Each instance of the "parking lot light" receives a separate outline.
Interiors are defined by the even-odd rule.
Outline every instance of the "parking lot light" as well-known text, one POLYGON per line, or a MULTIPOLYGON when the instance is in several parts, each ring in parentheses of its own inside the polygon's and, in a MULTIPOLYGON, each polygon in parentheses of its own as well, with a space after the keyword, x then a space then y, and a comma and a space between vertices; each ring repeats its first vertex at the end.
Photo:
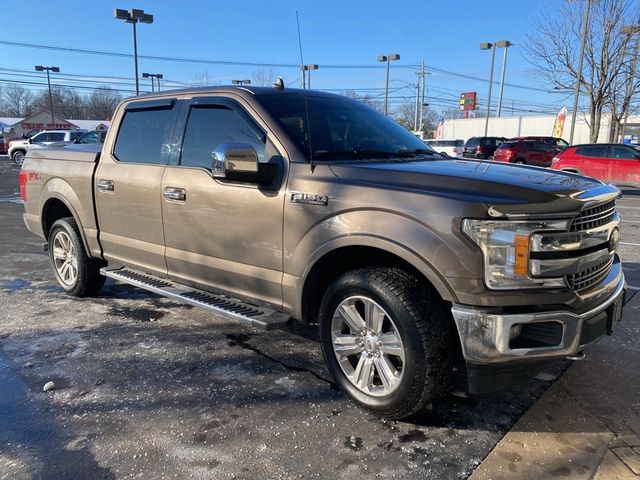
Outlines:
POLYGON ((59 67, 51 66, 47 67, 47 66, 36 65, 34 70, 38 72, 45 71, 47 75, 48 89, 50 103, 51 123, 55 125, 54 115, 53 110, 54 112, 53 106, 52 93, 50 79, 50 72, 59 73, 60 71, 59 67))
POLYGON ((151 78, 152 94, 155 90, 154 89, 154 79, 158 80, 157 81, 157 91, 160 92, 160 79, 164 78, 163 77, 163 74, 157 73, 149 73, 143 72, 142 75, 143 78, 151 78))
POLYGON ((311 70, 316 70, 320 67, 316 64, 310 64, 308 65, 302 65, 300 68, 301 72, 302 70, 303 89, 305 88, 310 89, 311 70), (305 72, 308 72, 308 81, 305 81, 305 72))
POLYGON ((239 85, 241 86, 247 84, 251 84, 251 80, 247 79, 242 80, 238 79, 234 79, 230 82, 234 85, 239 85))
POLYGON ((386 80, 385 89, 384 110, 384 114, 387 115, 388 113, 388 93, 389 87, 390 65, 390 61, 400 60, 400 54, 390 54, 388 55, 380 55, 377 57, 377 61, 382 62, 386 62, 386 80))
POLYGON ((126 23, 131 23, 133 28, 133 38, 134 60, 135 81, 136 87, 136 95, 139 95, 138 61, 137 50, 137 39, 136 24, 139 22, 149 24, 153 23, 153 15, 146 13, 140 9, 135 9, 125 10, 116 8, 114 10, 113 17, 117 19, 122 20, 126 23))
POLYGON ((495 50, 496 44, 488 42, 484 42, 480 44, 480 50, 491 50, 491 60, 490 67, 489 82, 487 102, 487 108, 485 117, 485 121, 484 136, 487 136, 488 132, 488 124, 490 112, 493 75, 495 55, 495 50))
POLYGON ((500 88, 499 95, 497 113, 497 117, 501 117, 501 112, 503 96, 507 59, 507 49, 514 44, 507 40, 501 40, 494 43, 497 48, 504 48, 503 59, 503 63, 502 67, 500 88))

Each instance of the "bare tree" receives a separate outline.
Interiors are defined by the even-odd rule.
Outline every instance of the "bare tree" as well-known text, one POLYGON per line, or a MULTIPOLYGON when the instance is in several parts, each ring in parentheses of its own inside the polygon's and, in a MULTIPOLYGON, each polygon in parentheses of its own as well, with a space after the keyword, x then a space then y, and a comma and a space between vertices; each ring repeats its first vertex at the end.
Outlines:
MULTIPOLYGON (((620 27, 626 23, 633 23, 638 17, 638 8, 635 0, 589 0, 591 4, 591 13, 587 33, 583 69, 581 76, 580 91, 588 100, 588 116, 587 121, 590 127, 590 142, 597 142, 600 128, 602 113, 611 106, 611 97, 615 95, 625 71, 625 54, 628 50, 631 36, 620 34, 620 27)), ((553 82, 554 87, 560 90, 574 89, 577 79, 577 68, 582 26, 576 19, 582 19, 586 1, 566 1, 557 9, 552 12, 545 12, 538 21, 533 23, 533 32, 528 37, 528 45, 524 47, 530 61, 544 78, 553 82)))
POLYGON ((87 97, 85 110, 87 118, 98 120, 110 120, 115 108, 122 98, 119 93, 114 90, 107 87, 102 87, 102 88, 95 90, 87 97))
POLYGON ((17 84, 10 84, 2 91, 2 109, 3 115, 11 117, 26 117, 32 115, 34 112, 34 94, 29 90, 17 84))
POLYGON ((260 68, 252 72, 252 83, 257 86, 271 86, 279 76, 279 72, 273 67, 260 67, 260 68))
MULTIPOLYGON (((63 118, 70 119, 81 119, 85 117, 85 101, 84 97, 80 95, 76 89, 67 87, 53 86, 51 92, 51 100, 53 100, 53 113, 63 118)), ((35 97, 34 103, 36 111, 51 111, 50 97, 48 90, 45 90, 35 97)))
POLYGON ((362 95, 358 94, 355 90, 346 90, 342 92, 343 95, 356 100, 360 101, 370 107, 380 112, 383 112, 383 103, 382 101, 372 97, 368 94, 362 95))
POLYGON ((201 72, 196 75, 195 79, 190 82, 191 83, 195 86, 209 86, 217 84, 218 83, 213 81, 213 77, 208 73, 210 72, 201 72))

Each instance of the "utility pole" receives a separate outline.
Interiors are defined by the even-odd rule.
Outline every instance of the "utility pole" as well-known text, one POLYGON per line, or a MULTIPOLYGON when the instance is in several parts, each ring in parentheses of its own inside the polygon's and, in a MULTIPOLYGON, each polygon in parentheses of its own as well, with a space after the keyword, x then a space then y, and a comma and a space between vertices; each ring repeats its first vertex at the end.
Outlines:
POLYGON ((621 33, 628 35, 635 35, 635 45, 633 55, 631 59, 629 74, 627 80, 625 99, 627 103, 623 107, 624 116, 621 134, 621 140, 624 142, 628 117, 628 110, 631 100, 633 89, 633 85, 640 44, 640 39, 638 35, 640 32, 640 25, 621 26, 621 33))
POLYGON ((388 113, 388 94, 389 88, 390 66, 390 61, 400 60, 400 54, 390 54, 388 55, 381 55, 377 56, 377 61, 382 62, 386 62, 386 76, 385 89, 384 110, 384 114, 387 115, 388 113))
POLYGON ((415 86, 416 88, 415 105, 414 126, 414 132, 419 130, 418 129, 419 108, 420 92, 420 73, 417 73, 416 76, 415 86))
POLYGON ((46 71, 48 86, 48 90, 50 103, 50 107, 51 121, 52 125, 55 124, 53 103, 51 86, 50 79, 50 72, 54 72, 56 73, 60 72, 59 67, 51 66, 45 66, 37 65, 34 70, 39 72, 46 71))
POLYGON ((582 69, 584 52, 586 40, 586 36, 588 27, 589 14, 591 2, 593 0, 585 0, 585 13, 583 23, 581 42, 579 57, 575 90, 574 95, 574 102, 572 112, 572 116, 569 141, 569 145, 573 144, 575 125, 577 113, 578 102, 580 91, 580 86, 582 79, 582 69))
POLYGON ((422 93, 420 105, 419 129, 422 133, 424 121, 425 92, 426 81, 425 76, 426 76, 425 71, 424 61, 422 61, 421 66, 422 93))

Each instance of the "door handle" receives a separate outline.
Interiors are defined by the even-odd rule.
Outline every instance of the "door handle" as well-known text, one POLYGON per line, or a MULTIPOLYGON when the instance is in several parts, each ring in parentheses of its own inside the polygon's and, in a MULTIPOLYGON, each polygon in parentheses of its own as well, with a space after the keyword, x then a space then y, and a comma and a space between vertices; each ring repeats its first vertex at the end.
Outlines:
POLYGON ((97 189, 104 191, 114 191, 114 182, 111 180, 100 180, 97 185, 97 189))
POLYGON ((186 199, 186 193, 185 189, 179 188, 167 187, 163 193, 163 195, 167 200, 176 201, 180 201, 184 202, 186 199))

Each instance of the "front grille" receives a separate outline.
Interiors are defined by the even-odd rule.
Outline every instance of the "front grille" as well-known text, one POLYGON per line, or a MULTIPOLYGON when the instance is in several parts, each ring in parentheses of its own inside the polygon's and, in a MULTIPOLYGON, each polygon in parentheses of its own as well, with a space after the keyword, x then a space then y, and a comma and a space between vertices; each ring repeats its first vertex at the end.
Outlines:
POLYGON ((605 225, 613 220, 615 212, 615 202, 613 199, 612 201, 592 207, 586 209, 580 212, 574 219, 570 227, 570 231, 573 232, 588 230, 604 225, 605 225))
POLYGON ((580 271, 574 274, 566 276, 567 283, 572 290, 579 291, 583 290, 589 287, 599 281, 607 275, 613 263, 613 256, 603 262, 580 271))

